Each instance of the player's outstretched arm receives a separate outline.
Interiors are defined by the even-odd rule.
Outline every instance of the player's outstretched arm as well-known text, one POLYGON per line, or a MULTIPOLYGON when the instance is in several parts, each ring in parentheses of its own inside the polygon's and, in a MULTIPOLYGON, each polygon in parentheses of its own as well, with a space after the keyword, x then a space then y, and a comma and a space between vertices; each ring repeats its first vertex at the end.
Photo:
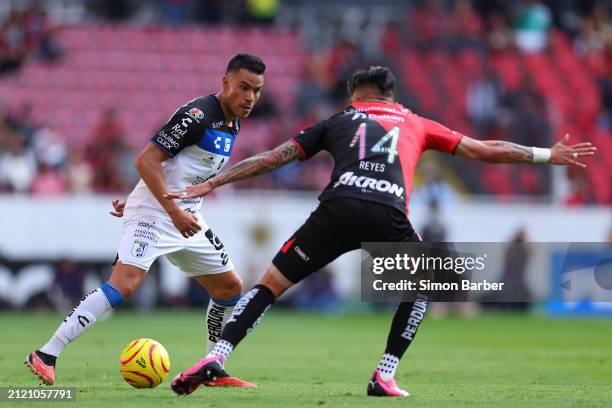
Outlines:
POLYGON ((189 186, 185 191, 179 192, 171 192, 164 196, 171 198, 192 198, 206 195, 216 188, 222 185, 264 174, 289 163, 301 157, 301 153, 295 144, 291 141, 287 141, 273 149, 248 158, 243 160, 231 167, 228 171, 218 175, 203 183, 193 186, 189 186))
POLYGON ((586 164, 576 159, 587 156, 595 155, 597 148, 589 142, 581 143, 573 145, 569 145, 569 134, 566 134, 564 138, 549 149, 524 146, 506 141, 481 141, 465 136, 463 136, 456 150, 457 155, 470 159, 483 161, 489 163, 548 163, 558 165, 566 165, 573 164, 585 168, 586 164))

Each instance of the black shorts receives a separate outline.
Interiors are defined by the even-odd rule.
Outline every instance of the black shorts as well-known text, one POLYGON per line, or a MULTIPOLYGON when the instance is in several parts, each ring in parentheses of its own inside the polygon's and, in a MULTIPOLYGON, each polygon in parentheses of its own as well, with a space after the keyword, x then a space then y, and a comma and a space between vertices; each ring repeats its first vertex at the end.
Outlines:
POLYGON ((274 258, 272 262, 289 281, 296 283, 320 269, 344 253, 360 248, 362 242, 414 242, 421 241, 403 212, 391 206, 369 201, 346 198, 336 198, 321 202, 319 206, 284 245, 274 258))

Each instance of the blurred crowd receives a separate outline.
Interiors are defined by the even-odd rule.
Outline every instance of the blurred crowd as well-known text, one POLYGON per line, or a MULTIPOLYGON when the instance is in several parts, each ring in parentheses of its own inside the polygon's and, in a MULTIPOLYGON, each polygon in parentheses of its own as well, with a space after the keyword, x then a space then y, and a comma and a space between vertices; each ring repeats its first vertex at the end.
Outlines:
MULTIPOLYGON (((526 145, 550 146, 566 132, 571 132, 575 143, 584 140, 599 142, 592 137, 598 133, 609 141, 612 136, 611 84, 612 28, 610 21, 611 1, 552 1, 530 0, 512 1, 424 0, 417 3, 404 27, 391 26, 383 38, 390 53, 397 53, 401 44, 411 44, 419 56, 426 57, 439 50, 451 56, 447 63, 467 64, 465 103, 461 108, 467 120, 444 109, 444 104, 428 106, 416 96, 416 105, 425 115, 436 117, 451 127, 483 139, 503 139, 526 145), (572 96, 569 103, 562 102, 562 88, 573 81, 560 74, 560 67, 546 65, 566 62, 569 58, 560 55, 566 42, 579 63, 579 67, 596 85, 599 99, 594 111, 580 108, 581 96, 572 96), (510 67, 517 63, 516 74, 510 67), (549 82, 545 75, 555 76, 549 82)), ((456 166, 454 161, 449 167, 463 172, 463 182, 472 193, 495 193, 500 196, 552 194, 552 173, 550 167, 518 166, 509 168, 488 166, 486 171, 478 164, 456 166)), ((566 172, 564 201, 568 206, 612 202, 612 194, 597 198, 592 191, 600 186, 588 183, 589 173, 571 166, 566 172)), ((444 84, 445 78, 438 78, 433 74, 434 87, 447 87, 447 95, 452 97, 452 84, 444 84)), ((602 169, 610 173, 609 166, 602 169)))
POLYGON ((222 24, 226 25, 247 24, 272 24, 280 9, 281 0, 162 0, 158 1, 126 0, 90 0, 86 2, 87 14, 100 17, 110 21, 117 22, 138 20, 146 22, 155 21, 161 21, 168 24, 179 25, 192 22, 208 24, 222 24))
MULTIPOLYGON (((454 129, 482 139, 504 139, 527 145, 548 146, 559 136, 559 112, 528 76, 521 77, 515 86, 509 87, 492 66, 492 58, 498 53, 538 54, 548 49, 554 32, 560 32, 572 45, 572 52, 586 62, 591 61, 601 101, 601 108, 593 126, 608 137, 612 134, 612 87, 610 71, 612 44, 609 1, 469 0, 423 0, 410 2, 386 1, 388 14, 357 12, 361 6, 368 8, 369 2, 355 1, 355 7, 348 7, 345 2, 315 2, 318 8, 304 1, 291 1, 291 12, 283 11, 283 2, 276 0, 206 1, 170 0, 155 2, 121 0, 109 1, 86 1, 89 16, 115 21, 135 19, 172 24, 192 23, 233 25, 244 24, 286 25, 302 33, 309 55, 290 106, 280 105, 272 94, 266 94, 247 121, 254 127, 264 124, 266 139, 241 151, 234 161, 279 144, 298 131, 342 108, 346 102, 346 81, 354 69, 372 63, 390 64, 398 76, 398 99, 417 113, 436 119, 454 129), (427 78, 432 96, 414 87, 402 58, 408 51, 439 68, 435 53, 444 54, 442 73, 453 70, 454 56, 475 55, 474 75, 465 79, 464 100, 449 102, 454 96, 445 76, 434 72, 427 78), (328 43, 321 49, 320 33, 325 33, 328 43), (460 115, 450 108, 453 103, 461 107, 460 115), (321 25, 305 24, 315 18, 321 25), (327 7, 336 7, 332 13, 327 7)), ((73 146, 48 124, 31 120, 31 107, 26 103, 16 109, 0 108, 0 192, 26 192, 39 195, 86 192, 127 194, 138 178, 132 163, 141 146, 132 146, 123 123, 112 106, 100 112, 97 126, 84 147, 73 146)), ((427 201, 434 199, 442 205, 454 199, 455 191, 480 194, 551 196, 552 174, 548 166, 520 166, 511 170, 502 166, 483 168, 480 164, 460 162, 437 157, 427 157, 417 173, 415 199, 427 201)), ((0 31, 0 66, 15 70, 30 58, 61 59, 61 45, 53 38, 54 29, 39 1, 26 10, 11 12, 0 31)), ((326 155, 320 155, 303 164, 292 164, 272 174, 237 184, 237 188, 320 190, 327 182, 332 163, 326 155)), ((585 172, 572 170, 562 179, 567 186, 563 199, 568 205, 602 202, 591 195, 585 172)))
POLYGON ((0 26, 0 76, 17 69, 29 59, 48 61, 58 58, 61 52, 59 46, 53 39, 54 26, 49 21, 45 8, 38 3, 34 3, 23 10, 11 9, 10 13, 0 26))
POLYGON ((4 109, 0 110, 0 192, 29 193, 38 196, 51 196, 66 193, 125 193, 137 182, 138 178, 133 164, 136 152, 127 144, 123 125, 117 119, 115 109, 110 108, 101 113, 99 123, 86 148, 72 148, 68 142, 51 127, 38 124, 30 119, 31 107, 25 103, 20 109, 13 112, 4 109))

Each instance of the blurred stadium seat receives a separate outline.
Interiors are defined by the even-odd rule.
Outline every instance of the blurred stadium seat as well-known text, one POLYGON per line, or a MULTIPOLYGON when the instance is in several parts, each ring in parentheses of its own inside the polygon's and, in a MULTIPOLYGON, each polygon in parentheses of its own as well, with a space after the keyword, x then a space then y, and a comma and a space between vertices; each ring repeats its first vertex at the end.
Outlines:
POLYGON ((124 26, 83 25, 74 27, 64 27, 59 31, 58 40, 66 48, 61 64, 29 63, 13 80, 0 80, 0 97, 11 107, 17 107, 24 101, 30 101, 36 113, 35 118, 54 127, 72 143, 85 144, 92 135, 85 130, 93 128, 98 116, 89 114, 113 105, 126 109, 120 119, 126 123, 138 119, 140 125, 129 134, 135 144, 142 144, 171 112, 188 99, 217 88, 227 61, 238 43, 240 48, 261 56, 268 65, 267 87, 281 105, 290 107, 292 99, 291 88, 297 81, 305 56, 301 42, 296 35, 279 35, 274 30, 212 29, 156 29, 149 27, 140 29, 124 26), (66 120, 66 111, 70 112, 71 120, 66 120))
MULTIPOLYGON (((433 118, 458 131, 481 138, 499 138, 543 146, 569 132, 573 141, 596 141, 602 152, 586 170, 593 200, 583 204, 612 203, 609 179, 610 161, 610 112, 601 89, 610 71, 609 48, 581 51, 580 43, 591 34, 571 31, 558 22, 546 33, 548 45, 536 52, 525 52, 513 42, 513 23, 507 10, 468 1, 460 10, 456 2, 406 2, 388 0, 374 4, 364 1, 349 2, 352 10, 339 20, 333 18, 348 4, 336 1, 311 3, 307 8, 298 1, 284 3, 274 24, 232 24, 244 16, 228 15, 215 22, 202 15, 203 23, 165 25, 161 14, 153 22, 111 21, 99 16, 85 20, 88 10, 73 2, 48 14, 70 16, 51 31, 53 40, 62 51, 55 59, 25 58, 18 70, 0 77, 0 101, 10 112, 26 108, 37 126, 52 126, 75 149, 84 149, 95 141, 93 132, 106 108, 118 107, 117 121, 126 125, 136 123, 125 134, 132 149, 138 150, 175 108, 193 97, 217 90, 226 60, 237 51, 248 51, 261 56, 267 65, 265 93, 274 107, 265 114, 244 122, 243 132, 251 146, 238 146, 236 160, 258 148, 269 148, 297 131, 295 124, 308 125, 346 104, 344 84, 351 69, 372 63, 390 64, 400 77, 399 99, 418 113, 433 118), (469 103, 475 83, 495 88, 491 117, 481 121, 470 116, 469 103), (295 102, 313 87, 321 87, 322 100, 308 100, 297 109, 295 102), (305 73, 313 68, 315 80, 309 82, 305 73), (538 128, 537 119, 542 127, 539 135, 530 134, 538 128), (353 29, 357 23, 363 26, 361 31, 353 29), (81 22, 73 23, 79 14, 81 22)), ((443 159, 435 160, 444 170, 441 175, 457 190, 475 194, 549 196, 554 189, 548 169, 521 168, 516 179, 498 169, 484 172, 480 166, 458 164, 443 159)), ((246 185, 270 187, 278 184, 258 181, 246 185)), ((566 6, 549 5, 557 15, 566 6)), ((329 171, 329 163, 309 164, 329 171)), ((577 14, 578 19, 596 18, 577 14)), ((280 189, 291 186, 279 184, 280 189)))

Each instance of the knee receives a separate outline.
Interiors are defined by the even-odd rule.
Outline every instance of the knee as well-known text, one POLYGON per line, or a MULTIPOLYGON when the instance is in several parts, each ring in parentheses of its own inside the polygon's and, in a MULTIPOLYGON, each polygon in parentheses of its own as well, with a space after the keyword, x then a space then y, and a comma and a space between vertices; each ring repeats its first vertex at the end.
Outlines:
POLYGON ((259 284, 268 287, 272 292, 276 298, 277 298, 294 284, 282 275, 282 273, 273 265, 269 267, 269 268, 259 281, 259 284))
POLYGON ((228 300, 233 299, 241 295, 243 287, 243 283, 241 278, 237 274, 231 279, 227 280, 223 282, 223 284, 210 289, 209 294, 212 298, 220 300, 228 300))
POLYGON ((139 287, 145 276, 145 272, 142 270, 132 270, 123 266, 121 270, 118 268, 114 270, 107 282, 120 293, 125 301, 129 299, 139 287))
POLYGON ((129 299, 135 292, 139 286, 139 281, 129 279, 113 280, 112 277, 109 280, 109 284, 120 293, 124 300, 129 299))
POLYGON ((121 282, 118 286, 113 285, 121 294, 124 300, 126 300, 130 298, 135 293, 139 286, 139 282, 137 282, 134 280, 126 280, 121 282))

